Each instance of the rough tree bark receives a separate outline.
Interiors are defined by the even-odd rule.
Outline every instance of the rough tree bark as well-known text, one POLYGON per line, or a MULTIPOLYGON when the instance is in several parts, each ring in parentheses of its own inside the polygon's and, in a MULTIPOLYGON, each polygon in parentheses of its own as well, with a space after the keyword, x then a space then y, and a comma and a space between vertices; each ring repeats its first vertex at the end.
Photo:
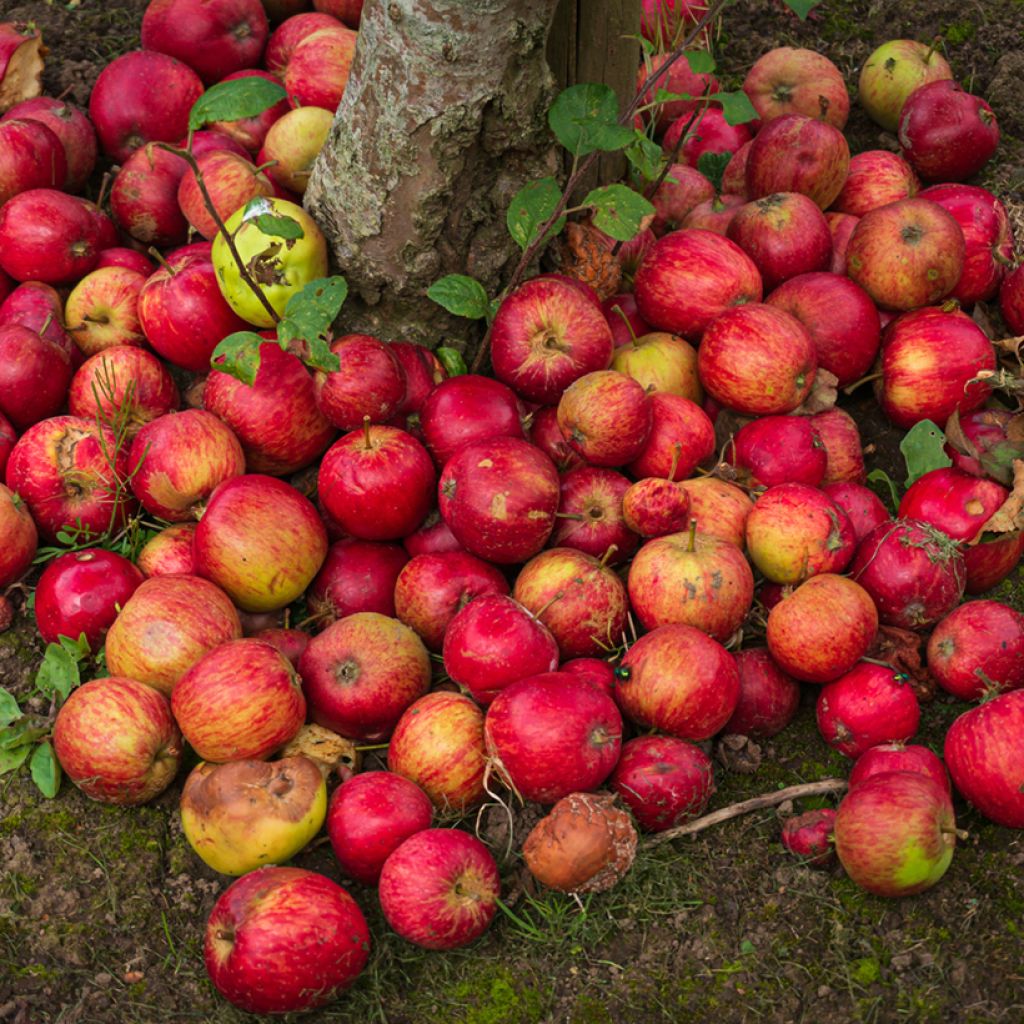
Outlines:
POLYGON ((450 316, 425 297, 427 287, 446 273, 470 273, 494 295, 518 252, 505 227, 505 212, 513 195, 526 182, 555 173, 559 160, 545 120, 555 83, 545 59, 545 43, 558 0, 367 0, 362 15, 358 50, 330 138, 316 162, 304 203, 326 233, 339 269, 348 279, 351 293, 340 319, 345 328, 434 346, 440 341, 465 348, 473 326, 450 316))

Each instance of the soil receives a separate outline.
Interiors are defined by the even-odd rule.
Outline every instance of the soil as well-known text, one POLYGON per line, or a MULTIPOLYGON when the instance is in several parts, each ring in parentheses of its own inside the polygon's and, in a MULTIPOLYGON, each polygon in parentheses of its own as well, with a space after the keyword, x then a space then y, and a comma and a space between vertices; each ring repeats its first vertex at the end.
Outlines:
MULTIPOLYGON (((517 853, 502 862, 509 909, 481 942, 463 952, 425 954, 388 933, 371 889, 349 886, 368 916, 375 944, 370 966, 348 995, 304 1020, 395 1024, 672 1021, 767 1022, 1018 1022, 1024 1020, 1024 843, 1020 832, 994 827, 960 802, 957 823, 969 833, 941 884, 912 900, 882 900, 859 891, 838 869, 812 870, 788 858, 779 842, 779 812, 761 811, 688 839, 641 851, 634 869, 616 890, 576 903, 528 888, 517 853)), ((183 838, 177 808, 181 782, 147 807, 127 809, 92 804, 66 781, 56 800, 44 800, 22 772, 0 777, 0 1021, 10 1024, 129 1024, 137 1022, 224 1024, 251 1019, 219 999, 207 979, 201 958, 205 920, 227 880, 202 866, 183 838)), ((990 100, 1005 133, 998 159, 982 176, 1020 214, 1024 176, 1024 4, 1019 0, 828 0, 803 24, 772 0, 747 0, 727 13, 721 36, 726 79, 738 80, 755 57, 775 45, 807 45, 829 54, 855 88, 857 69, 874 46, 888 38, 939 38, 959 78, 990 100)), ((137 46, 142 0, 86 0, 65 4, 0 2, 0 16, 39 24, 49 49, 46 90, 85 104, 94 77, 115 54, 137 46)), ((719 770, 713 808, 799 782, 845 775, 848 765, 819 740, 809 691, 796 721, 786 732, 719 770)), ((0 639, 0 681, 18 695, 26 692, 42 649, 24 612, 0 639)), ((869 462, 899 480, 898 433, 885 426, 868 394, 848 402, 870 447, 869 462)), ((940 699, 924 707, 921 741, 940 749, 943 731, 963 707, 940 699)), ((854 150, 895 145, 854 107, 849 133, 854 150)), ((342 881, 325 837, 295 861, 342 881)), ((508 848, 508 818, 494 808, 479 823, 499 853, 508 848)), ((995 594, 1024 611, 1024 576, 1017 574, 995 594)), ((519 808, 514 813, 514 850, 537 817, 519 808)))

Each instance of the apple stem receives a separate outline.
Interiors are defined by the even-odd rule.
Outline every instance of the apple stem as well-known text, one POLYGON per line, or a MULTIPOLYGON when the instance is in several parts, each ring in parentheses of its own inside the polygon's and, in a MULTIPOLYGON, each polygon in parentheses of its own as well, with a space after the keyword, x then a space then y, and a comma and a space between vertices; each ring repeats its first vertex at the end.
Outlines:
POLYGON ((157 262, 160 267, 168 272, 173 277, 178 271, 169 264, 160 250, 155 247, 151 246, 147 251, 157 262))
POLYGON ((689 526, 689 542, 687 550, 691 553, 695 552, 696 538, 698 522, 696 518, 691 518, 689 526))
POLYGON ((631 343, 634 348, 640 347, 637 344, 638 338, 628 317, 620 305, 618 304, 613 306, 611 311, 619 316, 625 324, 630 335, 631 343))
POLYGON ((556 512, 554 517, 577 521, 583 521, 587 518, 584 515, 576 513, 556 512))
POLYGON ((275 166, 280 162, 275 159, 274 160, 270 160, 260 165, 255 168, 255 173, 260 173, 265 170, 271 167, 275 166))
POLYGON ((539 622, 545 612, 557 601, 564 597, 564 592, 560 591, 554 595, 534 613, 532 613, 532 617, 539 622))
POLYGON ((102 177, 99 192, 96 201, 96 206, 102 208, 106 195, 108 189, 112 180, 112 176, 110 171, 106 171, 102 177))
POLYGON ((657 834, 646 840, 646 845, 653 846, 682 836, 696 833, 718 824, 757 810, 778 805, 786 801, 844 791, 848 785, 845 779, 831 778, 822 781, 795 785, 730 805, 677 827, 657 834))
POLYGON ((363 420, 363 425, 365 448, 368 450, 372 448, 371 433, 370 428, 371 424, 369 415, 364 415, 363 420))
POLYGON ((601 568, 605 568, 611 558, 618 549, 618 545, 614 544, 611 544, 604 553, 599 561, 599 565, 601 568))
POLYGON ((40 337, 44 336, 47 330, 53 321, 54 318, 52 313, 49 313, 37 333, 40 337))
POLYGON ((681 455, 682 443, 677 441, 673 446, 673 455, 668 476, 669 481, 674 482, 675 478, 675 475, 681 455))
POLYGON ((961 841, 966 841, 970 835, 968 831, 958 828, 954 827, 940 827, 940 833, 944 835, 954 835, 961 841))
POLYGON ((932 56, 942 41, 943 36, 939 35, 934 36, 929 49, 926 54, 923 62, 925 65, 929 64, 932 56))
POLYGON ((883 374, 880 370, 862 378, 849 385, 842 390, 844 394, 849 395, 863 385, 878 379, 882 378, 883 374))

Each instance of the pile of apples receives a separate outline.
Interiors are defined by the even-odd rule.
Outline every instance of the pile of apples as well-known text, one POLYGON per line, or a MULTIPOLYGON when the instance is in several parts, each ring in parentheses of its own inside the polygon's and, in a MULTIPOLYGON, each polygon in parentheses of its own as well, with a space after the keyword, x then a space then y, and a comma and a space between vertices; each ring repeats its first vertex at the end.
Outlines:
MULTIPOLYGON (((815 687, 822 739, 855 763, 840 809, 787 822, 783 841, 813 864, 837 855, 856 882, 883 896, 921 892, 946 872, 957 836, 949 783, 994 822, 1024 828, 1024 616, 980 595, 1015 569, 1024 548, 1017 511, 1018 418, 990 402, 994 345, 963 308, 999 297, 1010 328, 1024 331, 1024 289, 1003 204, 987 190, 965 183, 994 153, 999 134, 987 103, 961 90, 940 54, 910 40, 884 44, 862 69, 859 100, 902 148, 848 154, 846 83, 824 55, 776 48, 755 63, 743 85, 761 120, 732 127, 713 103, 718 83, 677 60, 662 88, 711 100, 677 153, 677 142, 703 100, 675 99, 660 106, 655 131, 676 161, 654 197, 657 218, 615 255, 633 289, 609 295, 555 272, 529 279, 502 301, 489 334, 493 376, 447 374, 432 352, 399 339, 337 334, 338 372, 314 372, 269 340, 251 387, 209 365, 224 335, 270 321, 216 252, 217 230, 186 161, 158 144, 183 142, 192 105, 218 78, 260 74, 283 81, 290 97, 261 115, 192 134, 192 147, 220 217, 233 226, 254 197, 301 220, 310 251, 273 286, 275 308, 327 265, 324 237, 296 203, 346 83, 361 3, 321 0, 270 30, 260 0, 152 0, 142 24, 143 49, 116 59, 99 77, 86 114, 61 101, 28 97, 0 119, 0 421, 0 587, 24 577, 42 539, 80 542, 45 565, 34 594, 43 640, 84 636, 110 672, 75 689, 57 713, 52 742, 66 775, 90 798, 126 806, 152 800, 176 779, 186 742, 201 760, 183 785, 184 834, 209 867, 238 878, 216 904, 207 927, 206 962, 216 988, 244 1010, 275 1013, 320 1006, 353 982, 369 958, 370 933, 356 900, 333 880, 283 864, 326 827, 342 876, 377 888, 385 919, 404 939, 449 950, 481 936, 497 913, 501 879, 494 854, 460 822, 494 797, 550 806, 522 853, 539 882, 572 894, 608 889, 630 868, 640 830, 659 833, 703 813, 715 790, 706 742, 719 735, 776 736, 795 716, 803 682, 815 687), (880 407, 896 426, 955 423, 950 466, 924 473, 903 496, 895 519, 867 486, 859 427, 833 395, 877 367, 880 407), (873 655, 895 629, 927 642, 928 672, 941 688, 974 705, 947 732, 944 762, 913 740, 921 711, 908 677, 873 655), (107 213, 76 194, 93 175, 97 145, 116 169, 107 213), (155 528, 134 562, 88 540, 119 535, 141 516, 155 528), (696 167, 703 152, 731 153, 720 192, 696 167), (358 745, 387 745, 387 771, 357 772, 358 745), (206 375, 180 399, 181 372, 206 375)), ((685 4, 644 0, 645 35, 664 40, 697 17, 685 4)), ((666 57, 640 67, 640 88, 666 57)))

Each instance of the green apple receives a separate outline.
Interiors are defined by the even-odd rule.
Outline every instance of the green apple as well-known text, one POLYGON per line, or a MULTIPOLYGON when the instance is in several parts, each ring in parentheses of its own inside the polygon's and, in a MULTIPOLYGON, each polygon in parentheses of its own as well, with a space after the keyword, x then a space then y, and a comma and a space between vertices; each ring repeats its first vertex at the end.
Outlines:
POLYGON ((859 100, 862 107, 877 124, 892 132, 896 131, 901 110, 908 96, 918 88, 931 82, 954 78, 951 69, 944 57, 933 47, 913 40, 892 40, 881 45, 869 56, 862 69, 859 81, 859 100))
POLYGON ((297 854, 318 833, 326 817, 327 797, 325 778, 313 761, 301 755, 273 762, 246 760, 217 764, 202 762, 190 773, 181 796, 182 827, 190 844, 207 865, 220 873, 238 876, 264 865, 284 863, 297 854))
POLYGON ((320 107, 308 106, 291 110, 274 122, 267 134, 259 158, 261 164, 276 160, 269 173, 285 187, 299 194, 304 193, 314 161, 324 146, 334 121, 334 113, 320 107))
MULTIPOLYGON (((327 242, 316 223, 300 206, 286 200, 257 196, 231 215, 224 224, 246 268, 259 285, 274 311, 282 317, 289 299, 309 283, 327 274, 327 242), (294 227, 279 218, 287 218, 296 223, 301 231, 300 238, 273 233, 276 226, 280 226, 282 232, 294 233, 294 227)), ((220 290, 233 310, 248 323, 261 328, 273 327, 275 322, 245 279, 223 233, 219 231, 213 242, 212 257, 220 290)))

